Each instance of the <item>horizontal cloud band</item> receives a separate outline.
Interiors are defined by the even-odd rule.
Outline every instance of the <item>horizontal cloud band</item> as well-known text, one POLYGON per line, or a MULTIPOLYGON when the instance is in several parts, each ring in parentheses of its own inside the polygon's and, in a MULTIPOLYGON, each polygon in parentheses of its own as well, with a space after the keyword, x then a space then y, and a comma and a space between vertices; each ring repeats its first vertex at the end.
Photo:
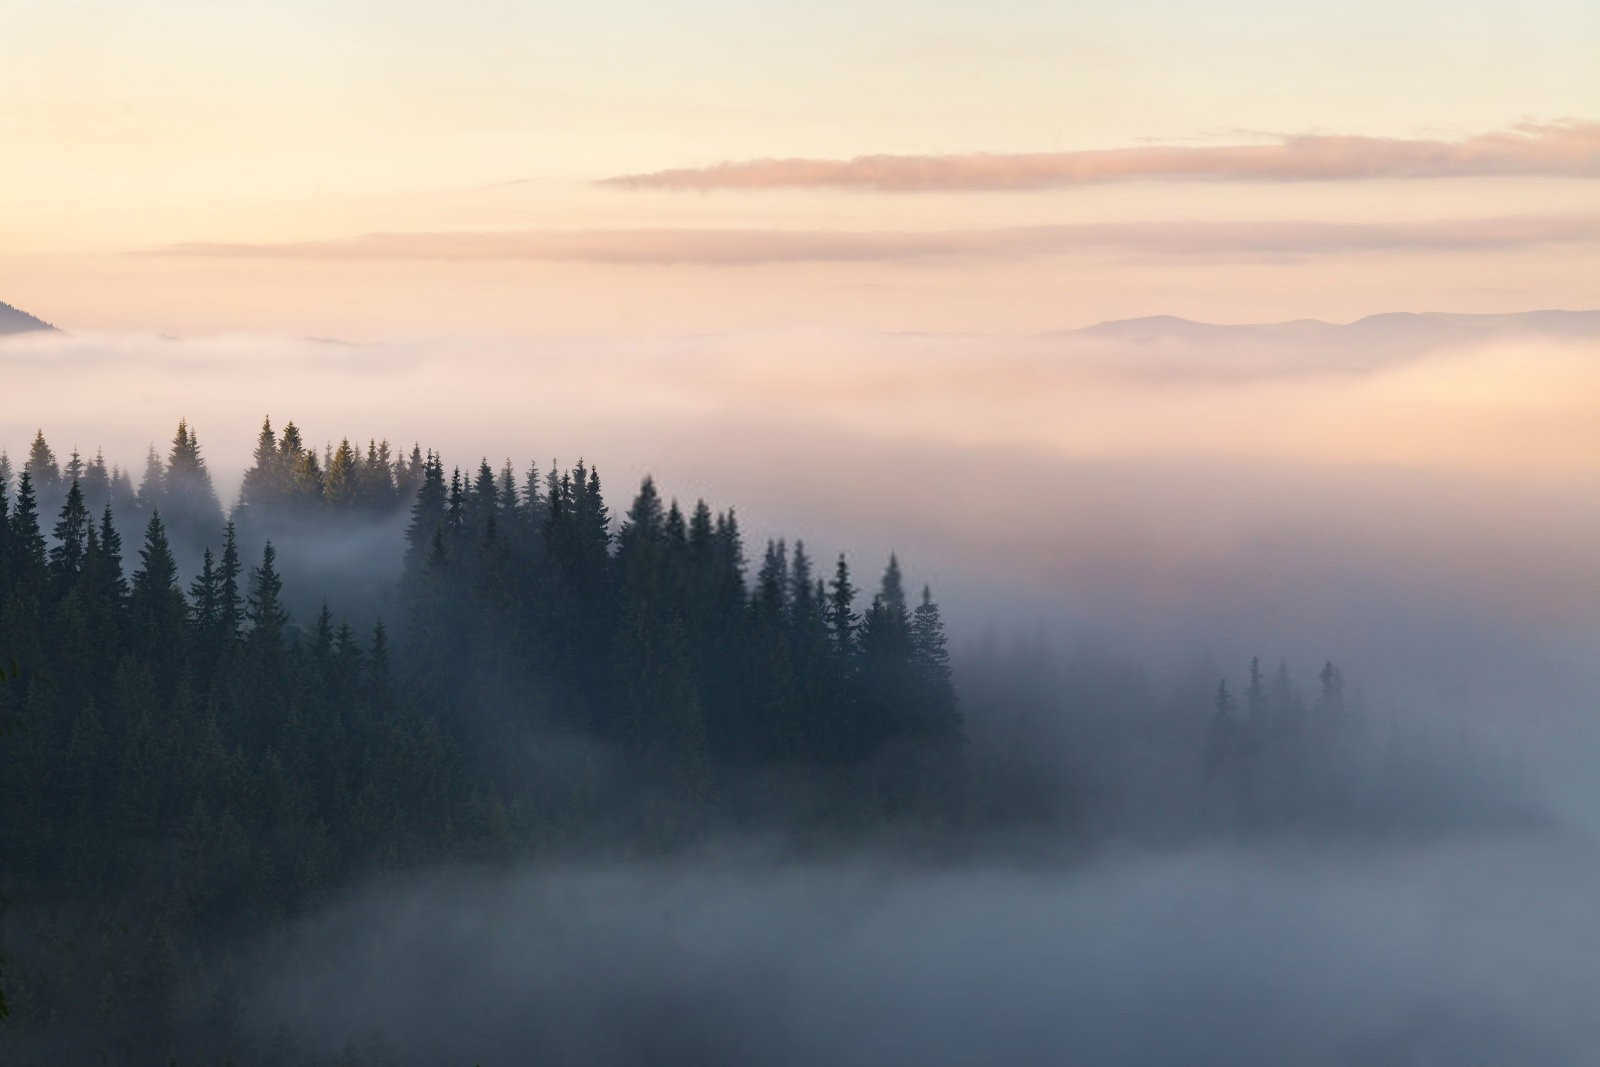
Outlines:
POLYGON ((600 183, 628 188, 703 190, 837 187, 899 192, 966 190, 1034 189, 1131 180, 1196 179, 1246 181, 1339 180, 1517 175, 1600 178, 1600 122, 1567 121, 1526 125, 1454 141, 1318 135, 1290 136, 1275 144, 1218 146, 1155 146, 1102 150, 1015 154, 872 155, 843 160, 793 158, 752 160, 611 177, 600 183))
POLYGON ((338 240, 277 244, 181 244, 154 250, 153 254, 229 258, 492 260, 564 261, 621 264, 676 264, 726 265, 815 262, 868 262, 966 256, 1006 257, 1065 254, 1083 250, 1119 250, 1148 254, 1199 255, 1284 255, 1411 251, 1461 251, 1600 241, 1600 215, 1561 215, 1385 223, 1337 223, 1313 221, 1219 222, 1118 222, 939 231, 802 231, 746 229, 667 229, 475 232, 374 234, 338 240))

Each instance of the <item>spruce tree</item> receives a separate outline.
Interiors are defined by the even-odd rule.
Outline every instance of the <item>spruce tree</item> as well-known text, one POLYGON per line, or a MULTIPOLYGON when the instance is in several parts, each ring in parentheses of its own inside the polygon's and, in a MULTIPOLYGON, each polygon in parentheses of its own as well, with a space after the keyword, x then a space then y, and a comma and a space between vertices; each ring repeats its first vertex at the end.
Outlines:
POLYGON ((139 508, 147 512, 158 510, 164 498, 165 469, 160 456, 152 444, 147 451, 145 470, 138 489, 137 500, 139 508))
POLYGON ((121 536, 114 523, 111 505, 107 504, 102 510, 99 535, 101 566, 99 576, 99 594, 101 601, 119 612, 125 605, 128 594, 128 588, 123 568, 121 536))
POLYGON ((218 571, 218 623, 223 641, 229 645, 237 642, 240 638, 245 615, 245 605, 239 583, 242 567, 238 549, 234 523, 230 522, 225 526, 223 550, 218 571))
MULTIPOLYGON (((9 585, 13 578, 12 528, 9 495, 9 480, 0 478, 0 577, 9 585)), ((0 610, 3 610, 4 595, 0 592, 0 610)))
POLYGON ((169 695, 176 682, 182 659, 188 607, 178 586, 178 573, 159 511, 151 514, 140 551, 140 567, 134 572, 129 607, 135 645, 158 685, 157 694, 169 695))
POLYGON ((45 578, 47 564, 44 538, 39 525, 38 511, 31 471, 24 469, 19 481, 16 503, 11 515, 11 546, 13 579, 17 587, 29 587, 45 578))
POLYGON ((203 554, 201 569, 190 587, 191 622, 197 642, 212 656, 216 655, 221 621, 221 600, 220 577, 211 549, 206 547, 203 554))
POLYGON ((846 556, 842 552, 838 558, 834 577, 831 583, 828 610, 828 621, 835 651, 840 657, 847 660, 854 656, 857 646, 857 626, 859 615, 852 609, 857 592, 851 580, 846 556))
POLYGON ((788 571, 786 547, 782 539, 774 540, 768 539, 761 566, 758 572, 753 604, 759 617, 772 620, 780 619, 786 614, 788 597, 788 571))
POLYGON ((92 512, 96 512, 111 501, 112 493, 111 477, 102 452, 98 448, 94 459, 87 465, 83 480, 84 505, 92 512))
POLYGON ((325 471, 323 497, 326 504, 335 510, 348 511, 356 506, 361 495, 360 474, 360 461, 348 438, 344 438, 333 453, 325 471))
POLYGON ((49 551, 49 566, 57 586, 63 593, 73 585, 83 569, 86 550, 86 538, 90 522, 78 479, 73 479, 53 532, 57 542, 49 551))
POLYGON ((248 598, 247 616, 251 624, 251 642, 259 646, 281 647, 284 631, 288 621, 288 614, 281 602, 282 580, 276 569, 276 550, 269 540, 264 546, 260 565, 253 569, 251 587, 248 598))
POLYGON ((35 492, 50 497, 56 493, 61 482, 61 476, 56 457, 40 429, 36 433, 24 470, 32 479, 35 492))
POLYGON ((262 514, 268 514, 281 503, 284 481, 284 463, 279 451, 278 440, 269 416, 265 416, 259 433, 257 444, 253 454, 253 466, 245 472, 240 494, 240 503, 243 508, 262 514))
POLYGON ((930 588, 924 585, 920 604, 914 611, 911 627, 911 659, 917 675, 923 707, 924 724, 932 733, 949 736, 957 729, 956 706, 949 652, 940 610, 932 598, 930 588))

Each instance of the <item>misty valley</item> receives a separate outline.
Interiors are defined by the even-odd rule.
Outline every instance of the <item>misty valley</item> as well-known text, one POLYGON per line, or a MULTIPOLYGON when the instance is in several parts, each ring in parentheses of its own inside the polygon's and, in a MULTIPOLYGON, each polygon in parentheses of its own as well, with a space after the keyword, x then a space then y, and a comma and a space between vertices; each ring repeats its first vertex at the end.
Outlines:
MULTIPOLYGON (((266 420, 233 507, 223 509, 195 429, 186 420, 140 472, 74 451, 62 462, 40 430, 23 460, 0 457, 0 709, 3 1058, 18 1063, 983 1062, 1178 1062, 1387 1063, 1556 1055, 1592 1032, 1579 1013, 1534 1026, 1474 976, 1494 944, 1449 943, 1461 967, 1441 986, 1381 899, 1420 907, 1438 880, 1573 861, 1551 906, 1576 909, 1595 868, 1569 859, 1560 822, 1524 767, 1467 728, 1389 712, 1336 662, 1175 658, 993 633, 952 651, 931 574, 810 557, 802 536, 746 545, 735 509, 679 504, 646 476, 624 510, 607 501, 593 464, 458 467, 420 446, 308 444, 300 427, 266 420), (1334 943, 1346 963, 1327 971, 1317 955, 1334 943)), ((1496 922, 1520 895, 1499 873, 1457 903, 1496 922)))

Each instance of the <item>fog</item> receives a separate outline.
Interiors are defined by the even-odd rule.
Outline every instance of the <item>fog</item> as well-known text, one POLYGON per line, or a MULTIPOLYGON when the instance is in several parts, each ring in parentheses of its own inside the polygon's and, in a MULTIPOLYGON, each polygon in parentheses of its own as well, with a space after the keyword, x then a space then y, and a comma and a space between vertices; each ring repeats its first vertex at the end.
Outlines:
MULTIPOLYGON (((672 496, 736 505, 750 546, 769 536, 803 537, 816 560, 846 550, 869 582, 892 549, 942 601, 955 643, 958 689, 1001 649, 1031 646, 1052 663, 1122 663, 1161 699, 1184 677, 1240 679, 1252 655, 1307 677, 1328 658, 1343 665, 1385 737, 1455 738, 1496 765, 1430 765, 1441 797, 1509 797, 1539 810, 1524 823, 1466 815, 1448 834, 1062 846, 1058 832, 931 851, 889 834, 840 854, 796 854, 791 842, 722 835, 693 855, 632 861, 571 856, 511 869, 442 871, 355 888, 295 925, 233 949, 251 959, 248 1020, 266 1039, 322 1056, 373 1043, 402 1062, 569 1063, 1595 1063, 1600 956, 1592 915, 1600 878, 1593 765, 1600 754, 1600 493, 1600 341, 1593 332, 1466 325, 1441 341, 1364 336, 1295 347, 1167 329, 1152 341, 1111 334, 914 336, 827 332, 661 337, 619 343, 550 338, 360 345, 270 338, 24 337, 0 343, 10 382, 0 441, 18 463, 37 425, 62 457, 74 446, 136 469, 152 435, 187 415, 230 503, 263 414, 300 424, 309 443, 370 436, 442 449, 447 465, 585 459, 599 466, 615 511, 646 471, 672 496)), ((357 533, 325 574, 395 573, 398 529, 357 533)), ((990 724, 968 711, 977 746, 990 724)))
POLYGON ((1225 848, 1173 855, 1116 855, 1077 868, 911 868, 870 861, 787 865, 767 857, 693 857, 671 866, 609 866, 502 875, 451 873, 357 895, 302 925, 263 953, 263 984, 249 992, 258 1028, 289 1031, 321 1055, 376 1045, 406 1063, 523 1063, 530 1049, 550 1063, 964 1064, 969 1063, 1285 1064, 1590 1063, 1600 1030, 1591 1008, 1600 974, 1600 940, 1591 921, 1600 868, 1588 839, 1487 840, 1425 849, 1251 851, 1225 848))
MULTIPOLYGON (((868 577, 893 549, 940 595, 958 646, 987 634, 1046 633, 1067 643, 1091 638, 1160 658, 1205 651, 1238 670, 1251 654, 1309 669, 1337 657, 1385 700, 1513 726, 1508 743, 1566 745, 1546 719, 1586 713, 1596 689, 1593 651, 1599 638, 1600 434, 1591 406, 1600 389, 1600 329, 1590 317, 1453 316, 1441 325, 1403 316, 1317 330, 1303 325, 1216 330, 1160 319, 1058 335, 892 335, 822 331, 597 340, 507 337, 369 345, 240 336, 187 339, 28 335, 0 344, 10 381, 0 443, 18 463, 39 426, 63 459, 73 447, 134 468, 182 415, 194 425, 226 506, 233 499, 263 414, 299 423, 309 443, 376 437, 441 449, 448 465, 590 461, 618 502, 649 472, 670 496, 736 506, 752 546, 768 536, 803 537, 817 560, 844 549, 868 577)), ((369 560, 386 579, 397 557, 380 549, 395 530, 376 531, 319 573, 369 560)))

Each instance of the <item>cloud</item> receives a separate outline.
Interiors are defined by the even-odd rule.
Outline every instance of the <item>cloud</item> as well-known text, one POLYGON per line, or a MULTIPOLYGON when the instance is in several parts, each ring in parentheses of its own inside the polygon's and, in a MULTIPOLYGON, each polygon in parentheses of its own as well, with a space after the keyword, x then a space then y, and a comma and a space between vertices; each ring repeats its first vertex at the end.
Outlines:
POLYGON ((630 264, 735 265, 818 262, 884 262, 949 257, 1013 257, 1107 250, 1156 255, 1256 256, 1388 252, 1441 252, 1507 249, 1542 244, 1600 242, 1600 215, 1546 215, 1377 223, 1351 223, 1302 220, 1258 221, 1137 221, 929 231, 878 231, 678 228, 382 233, 322 241, 274 244, 196 243, 168 246, 145 253, 160 256, 329 260, 542 261, 630 264))
POLYGON ((891 192, 1034 189, 1134 180, 1296 181, 1527 175, 1600 178, 1600 122, 1570 120, 1545 124, 1524 123, 1513 128, 1454 141, 1319 135, 1289 136, 1272 145, 1160 146, 1047 153, 860 156, 845 160, 791 158, 751 160, 611 177, 600 183, 617 187, 686 190, 804 188, 847 188, 891 192))

